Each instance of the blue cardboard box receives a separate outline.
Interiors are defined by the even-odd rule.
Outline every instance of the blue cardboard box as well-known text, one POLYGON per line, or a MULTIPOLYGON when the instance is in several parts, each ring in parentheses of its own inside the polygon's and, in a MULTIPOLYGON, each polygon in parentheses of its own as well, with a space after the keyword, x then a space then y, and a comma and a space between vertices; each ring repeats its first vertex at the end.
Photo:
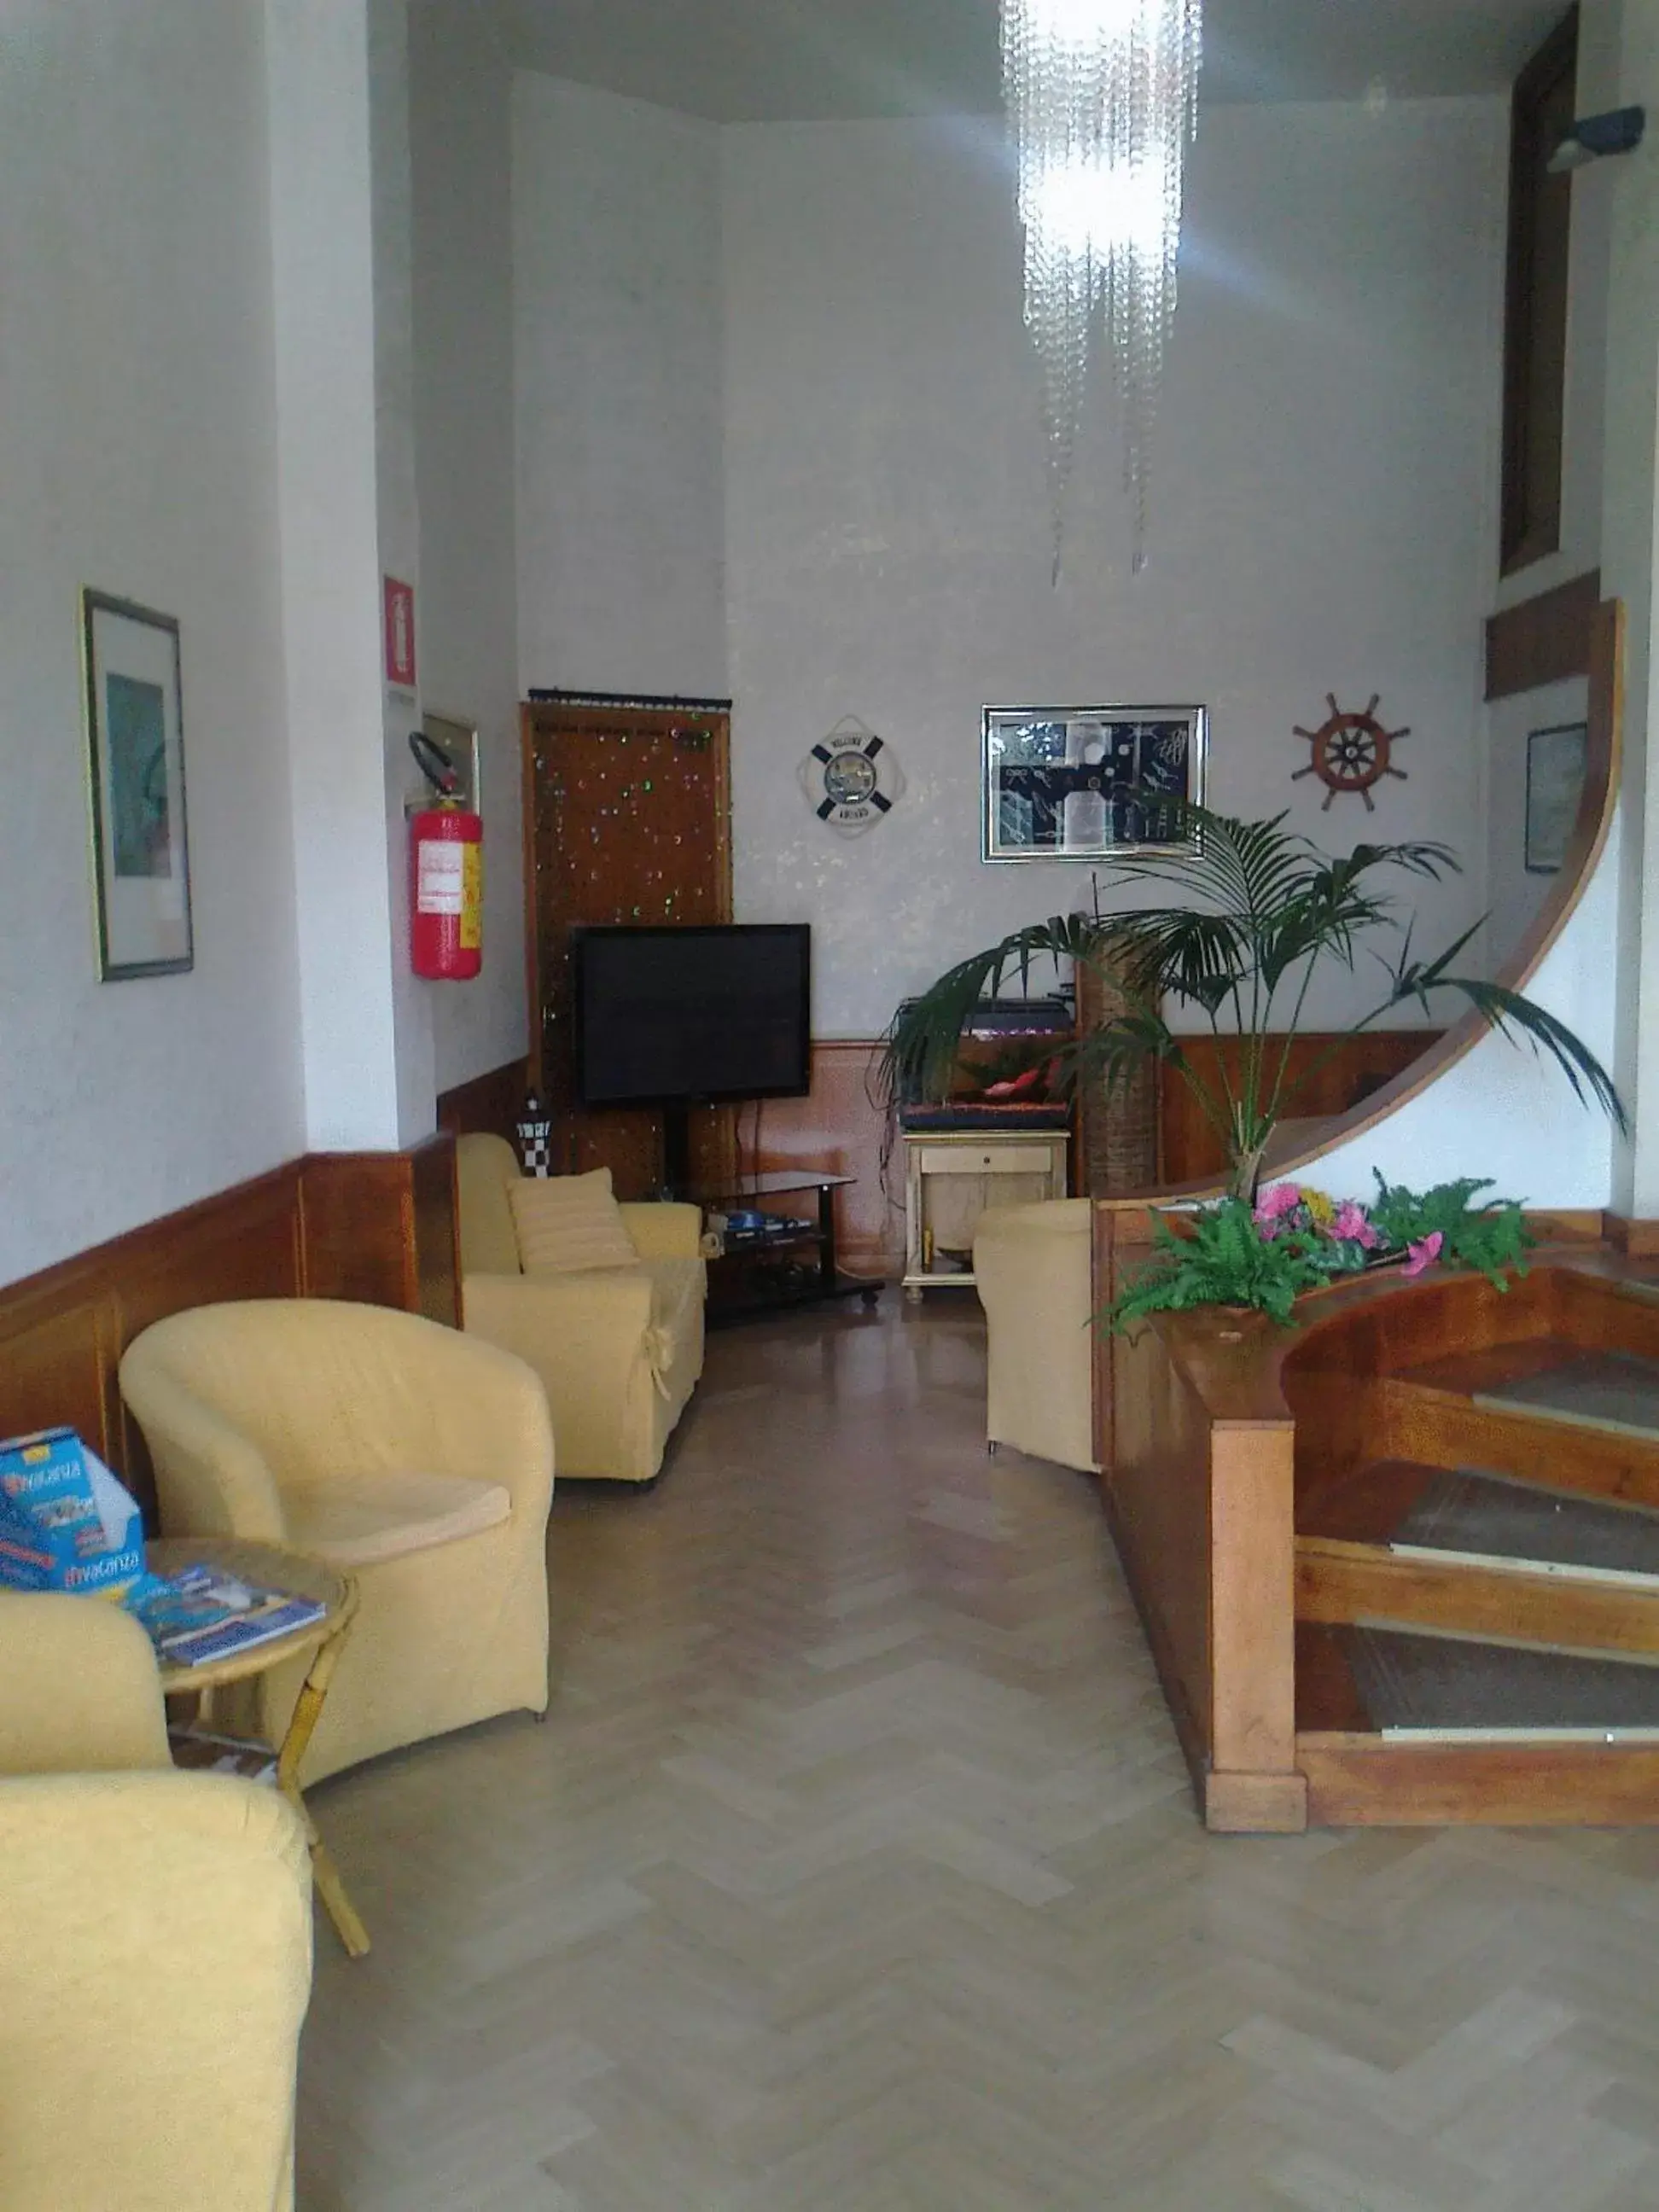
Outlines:
POLYGON ((55 1428, 0 1442, 0 1587, 37 1591, 61 1591, 119 1595, 144 1573, 145 1558, 141 1515, 134 1498, 107 1467, 69 1428, 55 1428))

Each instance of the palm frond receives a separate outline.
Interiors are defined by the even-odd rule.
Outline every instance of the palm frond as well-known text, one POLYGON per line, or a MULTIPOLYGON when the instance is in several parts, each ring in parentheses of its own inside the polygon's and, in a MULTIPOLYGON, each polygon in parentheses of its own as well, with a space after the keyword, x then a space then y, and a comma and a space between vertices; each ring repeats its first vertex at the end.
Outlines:
POLYGON ((1387 998, 1346 1033, 1358 1035, 1394 1006, 1413 1002, 1428 1013, 1437 994, 1458 994, 1492 1026, 1555 1061, 1580 1102, 1594 1101, 1625 1128, 1625 1110, 1607 1071, 1563 1023, 1522 994, 1453 970, 1480 923, 1428 961, 1413 953, 1413 918, 1401 909, 1385 879, 1392 876, 1437 883, 1460 868, 1453 850, 1436 840, 1362 844, 1335 858, 1285 827, 1286 814, 1252 822, 1150 791, 1129 794, 1186 842, 1181 849, 1147 849, 1115 856, 1106 870, 1108 888, 1158 884, 1176 892, 1171 903, 1114 909, 1102 905, 1097 878, 1093 912, 1050 917, 960 963, 898 1011, 884 1040, 878 1078, 888 1103, 945 1097, 953 1080, 961 1038, 978 1002, 1016 975, 1025 989, 1034 966, 1052 960, 1092 967, 1127 1000, 1121 1012, 1060 1055, 1073 1082, 1089 1073, 1120 1084, 1132 1067, 1155 1060, 1185 1081, 1226 1146, 1237 1181, 1249 1183, 1274 1121, 1319 1070, 1322 1059, 1292 1078, 1290 1057, 1314 970, 1324 961, 1353 970, 1369 937, 1395 933, 1395 957, 1376 954, 1389 979, 1387 998), (1164 1019, 1162 1004, 1171 1000, 1200 1008, 1218 1030, 1224 1012, 1237 1022, 1242 1048, 1237 1085, 1222 1068, 1220 1093, 1211 1088, 1164 1019), (1291 1004, 1276 1069, 1267 1066, 1267 1040, 1281 990, 1291 1004))
POLYGON ((883 1095, 890 1103, 902 1099, 937 1100, 947 1096, 963 1033, 981 999, 994 994, 1007 975, 1018 974, 1025 988, 1032 966, 1045 959, 1087 957, 1099 927, 1088 916, 1064 915, 1015 932, 998 944, 957 963, 925 991, 900 1006, 884 1040, 877 1076, 883 1095))
POLYGON ((1413 982, 1405 994, 1426 1002, 1426 994, 1444 990, 1460 994, 1491 1027, 1516 1044, 1524 1040, 1536 1054, 1552 1060, 1561 1072, 1581 1105, 1592 1100, 1607 1113, 1622 1133, 1629 1129, 1628 1117, 1613 1079, 1595 1054, 1565 1024, 1547 1009, 1517 992, 1485 980, 1441 973, 1425 986, 1413 982))
POLYGON ((1235 916, 1178 907, 1127 910, 1112 917, 1101 933, 1109 945, 1109 970, 1133 997, 1152 1005, 1170 993, 1213 1012, 1233 994, 1241 975, 1249 974, 1251 963, 1250 931, 1246 924, 1235 916))

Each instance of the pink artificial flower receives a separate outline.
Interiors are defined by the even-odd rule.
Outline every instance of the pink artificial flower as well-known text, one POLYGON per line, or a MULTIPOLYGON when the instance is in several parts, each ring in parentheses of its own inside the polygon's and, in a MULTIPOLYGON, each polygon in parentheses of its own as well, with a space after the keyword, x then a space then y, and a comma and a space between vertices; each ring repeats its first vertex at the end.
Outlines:
POLYGON ((1333 1235, 1338 1241, 1357 1243, 1367 1250, 1376 1250, 1382 1242, 1379 1233, 1374 1229, 1364 1210, 1356 1201, 1348 1200, 1339 1208, 1333 1224, 1333 1235))
POLYGON ((1402 1276, 1408 1278, 1418 1276, 1439 1257, 1443 1243, 1443 1232, 1435 1231, 1419 1242, 1410 1243, 1408 1247, 1408 1264, 1402 1269, 1402 1276))
POLYGON ((1298 1186, 1291 1182, 1284 1182, 1268 1187, 1259 1194, 1255 1212, 1256 1223, 1264 1228, 1270 1224, 1278 1224, 1295 1211, 1301 1202, 1301 1192, 1298 1186))

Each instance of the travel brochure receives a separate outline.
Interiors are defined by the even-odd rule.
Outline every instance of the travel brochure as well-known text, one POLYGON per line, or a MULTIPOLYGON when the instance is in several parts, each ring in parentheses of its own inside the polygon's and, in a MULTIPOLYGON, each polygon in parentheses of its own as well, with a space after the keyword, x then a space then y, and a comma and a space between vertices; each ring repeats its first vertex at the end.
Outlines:
POLYGON ((162 1662, 173 1665, 195 1666, 216 1662, 316 1624, 326 1615, 324 1603, 251 1583, 210 1565, 191 1565, 169 1577, 148 1576, 124 1601, 145 1627, 162 1662))
POLYGON ((0 1442, 0 1587, 82 1593, 116 1599, 140 1619, 163 1662, 183 1666, 207 1665, 313 1626, 326 1616, 323 1603, 243 1580, 220 1568, 197 1564, 167 1577, 147 1571, 142 1524, 137 1502, 112 1473, 68 1427, 59 1427, 0 1442))
POLYGON ((137 1503, 108 1468, 67 1427, 58 1427, 0 1442, 0 1585, 27 1590, 56 1590, 112 1595, 122 1595, 143 1577, 144 1558, 142 1524, 137 1503))

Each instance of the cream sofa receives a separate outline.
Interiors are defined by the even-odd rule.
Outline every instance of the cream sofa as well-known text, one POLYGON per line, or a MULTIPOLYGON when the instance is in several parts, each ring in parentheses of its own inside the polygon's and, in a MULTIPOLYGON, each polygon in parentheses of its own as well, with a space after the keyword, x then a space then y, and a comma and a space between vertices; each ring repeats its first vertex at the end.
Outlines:
POLYGON ((520 1174, 512 1147, 497 1136, 468 1135, 458 1140, 457 1158, 465 1330, 527 1361, 542 1379, 550 1407, 561 1474, 647 1484, 659 1473, 668 1438, 690 1399, 703 1364, 706 1270, 700 1258, 700 1209, 684 1204, 623 1204, 619 1211, 642 1267, 585 1270, 562 1276, 526 1277, 522 1271, 508 1193, 520 1174))
POLYGON ((0 2202, 9 2212, 288 2212, 292 2206, 295 2057, 312 1980, 310 1869, 301 1822, 275 1790, 228 1778, 172 1771, 155 1663, 143 1630, 115 1606, 89 1597, 1 1595, 0 1603, 0 2202))
MULTIPOLYGON (((156 1323, 134 1340, 120 1364, 120 1389, 143 1431, 154 1462, 162 1528, 170 1536, 233 1534, 313 1553, 357 1577, 361 1602, 300 1773, 303 1784, 376 1754, 512 1710, 544 1711, 549 1700, 546 1528, 553 1482, 553 1442, 541 1385, 521 1361, 436 1323, 397 1310, 334 1300, 247 1301, 198 1308, 156 1323)), ((280 1743, 308 1663, 303 1657, 258 1676, 237 1720, 280 1743)))
POLYGON ((1072 1468, 1095 1473, 1092 1412, 1094 1348, 1091 1200, 1081 1198, 993 1209, 981 1215, 974 1241, 974 1270, 988 1322, 987 1441, 994 1450, 1000 1443, 1072 1468))

